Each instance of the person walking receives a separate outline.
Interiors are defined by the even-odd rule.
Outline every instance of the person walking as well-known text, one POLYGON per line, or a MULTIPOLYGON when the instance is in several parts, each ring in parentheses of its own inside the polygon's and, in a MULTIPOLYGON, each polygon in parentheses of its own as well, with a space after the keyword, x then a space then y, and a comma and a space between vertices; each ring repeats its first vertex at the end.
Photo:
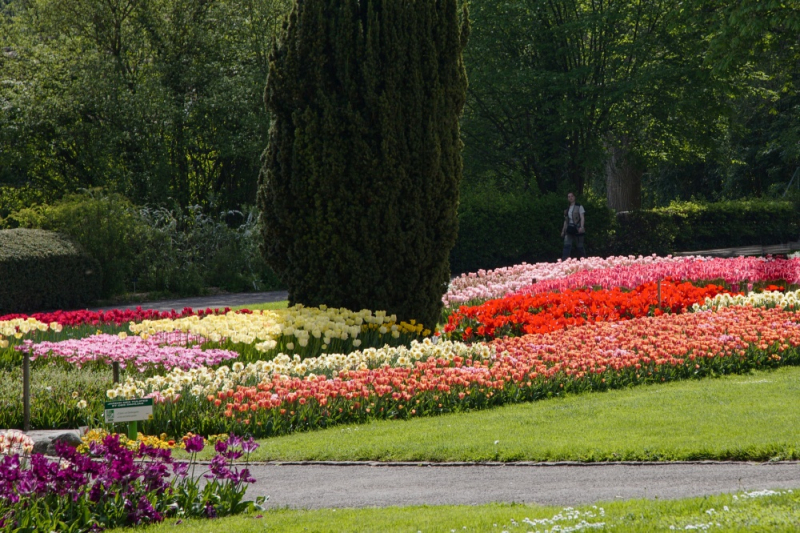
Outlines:
POLYGON ((570 255, 573 242, 575 243, 578 258, 584 257, 585 253, 584 248, 585 226, 585 211, 582 205, 576 203, 576 197, 571 191, 567 196, 569 206, 564 213, 564 223, 562 228, 561 235, 564 239, 562 255, 562 262, 571 256, 570 255))

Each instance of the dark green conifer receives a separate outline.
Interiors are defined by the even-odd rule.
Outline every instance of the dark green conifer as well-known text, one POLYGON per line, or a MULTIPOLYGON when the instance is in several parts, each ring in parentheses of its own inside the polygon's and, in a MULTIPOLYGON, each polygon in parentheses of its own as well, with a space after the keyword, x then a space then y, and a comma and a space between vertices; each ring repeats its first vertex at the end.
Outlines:
POLYGON ((456 242, 458 193, 462 170, 459 118, 465 101, 466 77, 461 57, 468 31, 466 9, 460 13, 455 0, 298 0, 284 29, 283 39, 274 47, 264 100, 273 119, 258 192, 263 224, 264 252, 268 262, 288 285, 290 302, 360 309, 385 310, 404 320, 415 319, 430 328, 435 325, 441 310, 441 298, 449 281, 449 252, 456 242))

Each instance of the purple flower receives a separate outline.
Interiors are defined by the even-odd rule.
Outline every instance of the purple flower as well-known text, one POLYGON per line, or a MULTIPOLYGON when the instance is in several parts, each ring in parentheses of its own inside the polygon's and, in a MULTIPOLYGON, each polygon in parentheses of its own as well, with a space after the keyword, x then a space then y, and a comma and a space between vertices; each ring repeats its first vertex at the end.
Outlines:
POLYGON ((227 441, 221 440, 220 440, 215 443, 215 451, 218 453, 225 453, 228 449, 228 445, 227 441))
POLYGON ((185 477, 188 475, 189 463, 179 462, 175 462, 173 465, 173 472, 175 476, 180 477, 185 477))
POLYGON ((205 508, 207 517, 210 518, 215 518, 217 517, 217 513, 215 507, 210 503, 212 502, 207 502, 205 508))
POLYGON ((195 435, 186 440, 185 447, 186 451, 192 453, 196 453, 202 451, 204 447, 204 440, 202 436, 198 435, 195 435))
POLYGON ((234 475, 228 467, 225 457, 221 455, 216 455, 212 460, 209 467, 210 473, 203 476, 210 480, 226 480, 231 479, 234 475))
POLYGON ((242 438, 231 433, 228 440, 228 445, 233 448, 241 446, 242 442, 242 438))
POLYGON ((244 452, 249 454, 260 446, 252 437, 247 440, 248 441, 243 441, 242 444, 242 449, 244 452))

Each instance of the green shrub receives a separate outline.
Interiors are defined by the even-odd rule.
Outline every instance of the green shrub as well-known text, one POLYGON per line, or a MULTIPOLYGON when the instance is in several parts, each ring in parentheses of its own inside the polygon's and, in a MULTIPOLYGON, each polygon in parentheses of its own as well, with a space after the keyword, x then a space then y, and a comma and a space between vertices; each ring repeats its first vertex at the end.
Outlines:
POLYGON ((101 296, 108 297, 133 290, 164 291, 186 295, 199 294, 205 286, 216 286, 231 291, 266 290, 280 287, 276 277, 266 265, 258 249, 260 235, 257 226, 258 214, 252 209, 245 214, 233 211, 222 213, 217 219, 208 215, 198 206, 181 209, 138 207, 122 196, 97 189, 69 195, 51 205, 39 205, 19 210, 8 216, 4 224, 52 230, 68 235, 99 261, 104 274, 101 296))
POLYGON ((0 231, 0 314, 37 311, 51 309, 80 307, 98 298, 102 278, 100 264, 64 235, 42 230, 18 228, 0 231))
POLYGON ((755 245, 772 245, 797 240, 800 229, 796 204, 789 201, 760 200, 739 200, 711 203, 685 202, 673 202, 669 207, 643 211, 620 213, 617 217, 617 227, 609 252, 619 254, 645 254, 656 253, 662 255, 677 251, 689 251, 755 245))
POLYGON ((146 264, 139 269, 139 284, 144 288, 196 295, 204 286, 215 286, 231 291, 266 290, 280 287, 279 280, 266 264, 258 249, 260 237, 258 226, 258 213, 252 208, 245 212, 231 211, 220 213, 218 218, 205 214, 200 206, 191 206, 185 209, 141 208, 139 212, 151 231, 146 264))
MULTIPOLYGON (((475 191, 463 191, 459 208, 459 237, 450 257, 452 272, 459 273, 508 266, 522 262, 553 261, 560 258, 563 244, 560 234, 563 223, 563 212, 568 206, 565 194, 549 194, 537 197, 531 194, 505 193, 492 189, 483 189, 475 191)), ((606 249, 608 237, 613 225, 613 215, 601 200, 588 198, 577 200, 586 210, 587 252, 597 255, 606 249)))
POLYGON ((100 294, 105 297, 125 292, 128 281, 134 273, 137 262, 145 251, 149 239, 148 228, 139 215, 137 209, 130 201, 118 194, 107 194, 100 190, 92 190, 67 196, 53 204, 38 205, 12 213, 7 219, 27 228, 38 228, 55 231, 68 235, 99 261, 104 275, 100 294))

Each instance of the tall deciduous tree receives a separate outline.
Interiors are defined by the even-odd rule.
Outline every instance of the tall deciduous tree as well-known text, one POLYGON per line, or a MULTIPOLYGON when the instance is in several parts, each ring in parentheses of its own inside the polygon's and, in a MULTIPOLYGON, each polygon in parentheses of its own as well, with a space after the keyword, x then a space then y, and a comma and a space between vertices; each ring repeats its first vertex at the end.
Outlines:
POLYGON ((171 199, 179 205, 214 204, 224 208, 253 203, 268 120, 261 100, 268 69, 267 55, 270 41, 291 5, 287 0, 9 0, 0 4, 0 191, 0 204, 4 204, 3 187, 35 191, 46 201, 80 188, 103 186, 126 195, 137 202, 164 203, 171 199))
POLYGON ((608 175, 616 198, 636 205, 643 166, 650 159, 692 150, 705 139, 703 131, 714 124, 717 92, 710 68, 702 65, 702 43, 692 25, 702 23, 677 0, 552 0, 524 0, 512 3, 477 0, 471 4, 474 22, 474 37, 465 57, 471 82, 463 124, 469 180, 493 179, 547 193, 565 188, 581 193, 593 173, 608 175))
POLYGON ((431 328, 437 323, 449 277, 448 253, 456 241, 458 189, 462 171, 459 117, 465 100, 466 80, 462 59, 468 28, 465 10, 460 15, 455 0, 301 0, 296 3, 282 40, 273 51, 265 96, 267 108, 273 118, 258 197, 263 216, 265 255, 269 263, 288 285, 290 302, 361 309, 382 309, 406 320, 414 319, 431 328))

